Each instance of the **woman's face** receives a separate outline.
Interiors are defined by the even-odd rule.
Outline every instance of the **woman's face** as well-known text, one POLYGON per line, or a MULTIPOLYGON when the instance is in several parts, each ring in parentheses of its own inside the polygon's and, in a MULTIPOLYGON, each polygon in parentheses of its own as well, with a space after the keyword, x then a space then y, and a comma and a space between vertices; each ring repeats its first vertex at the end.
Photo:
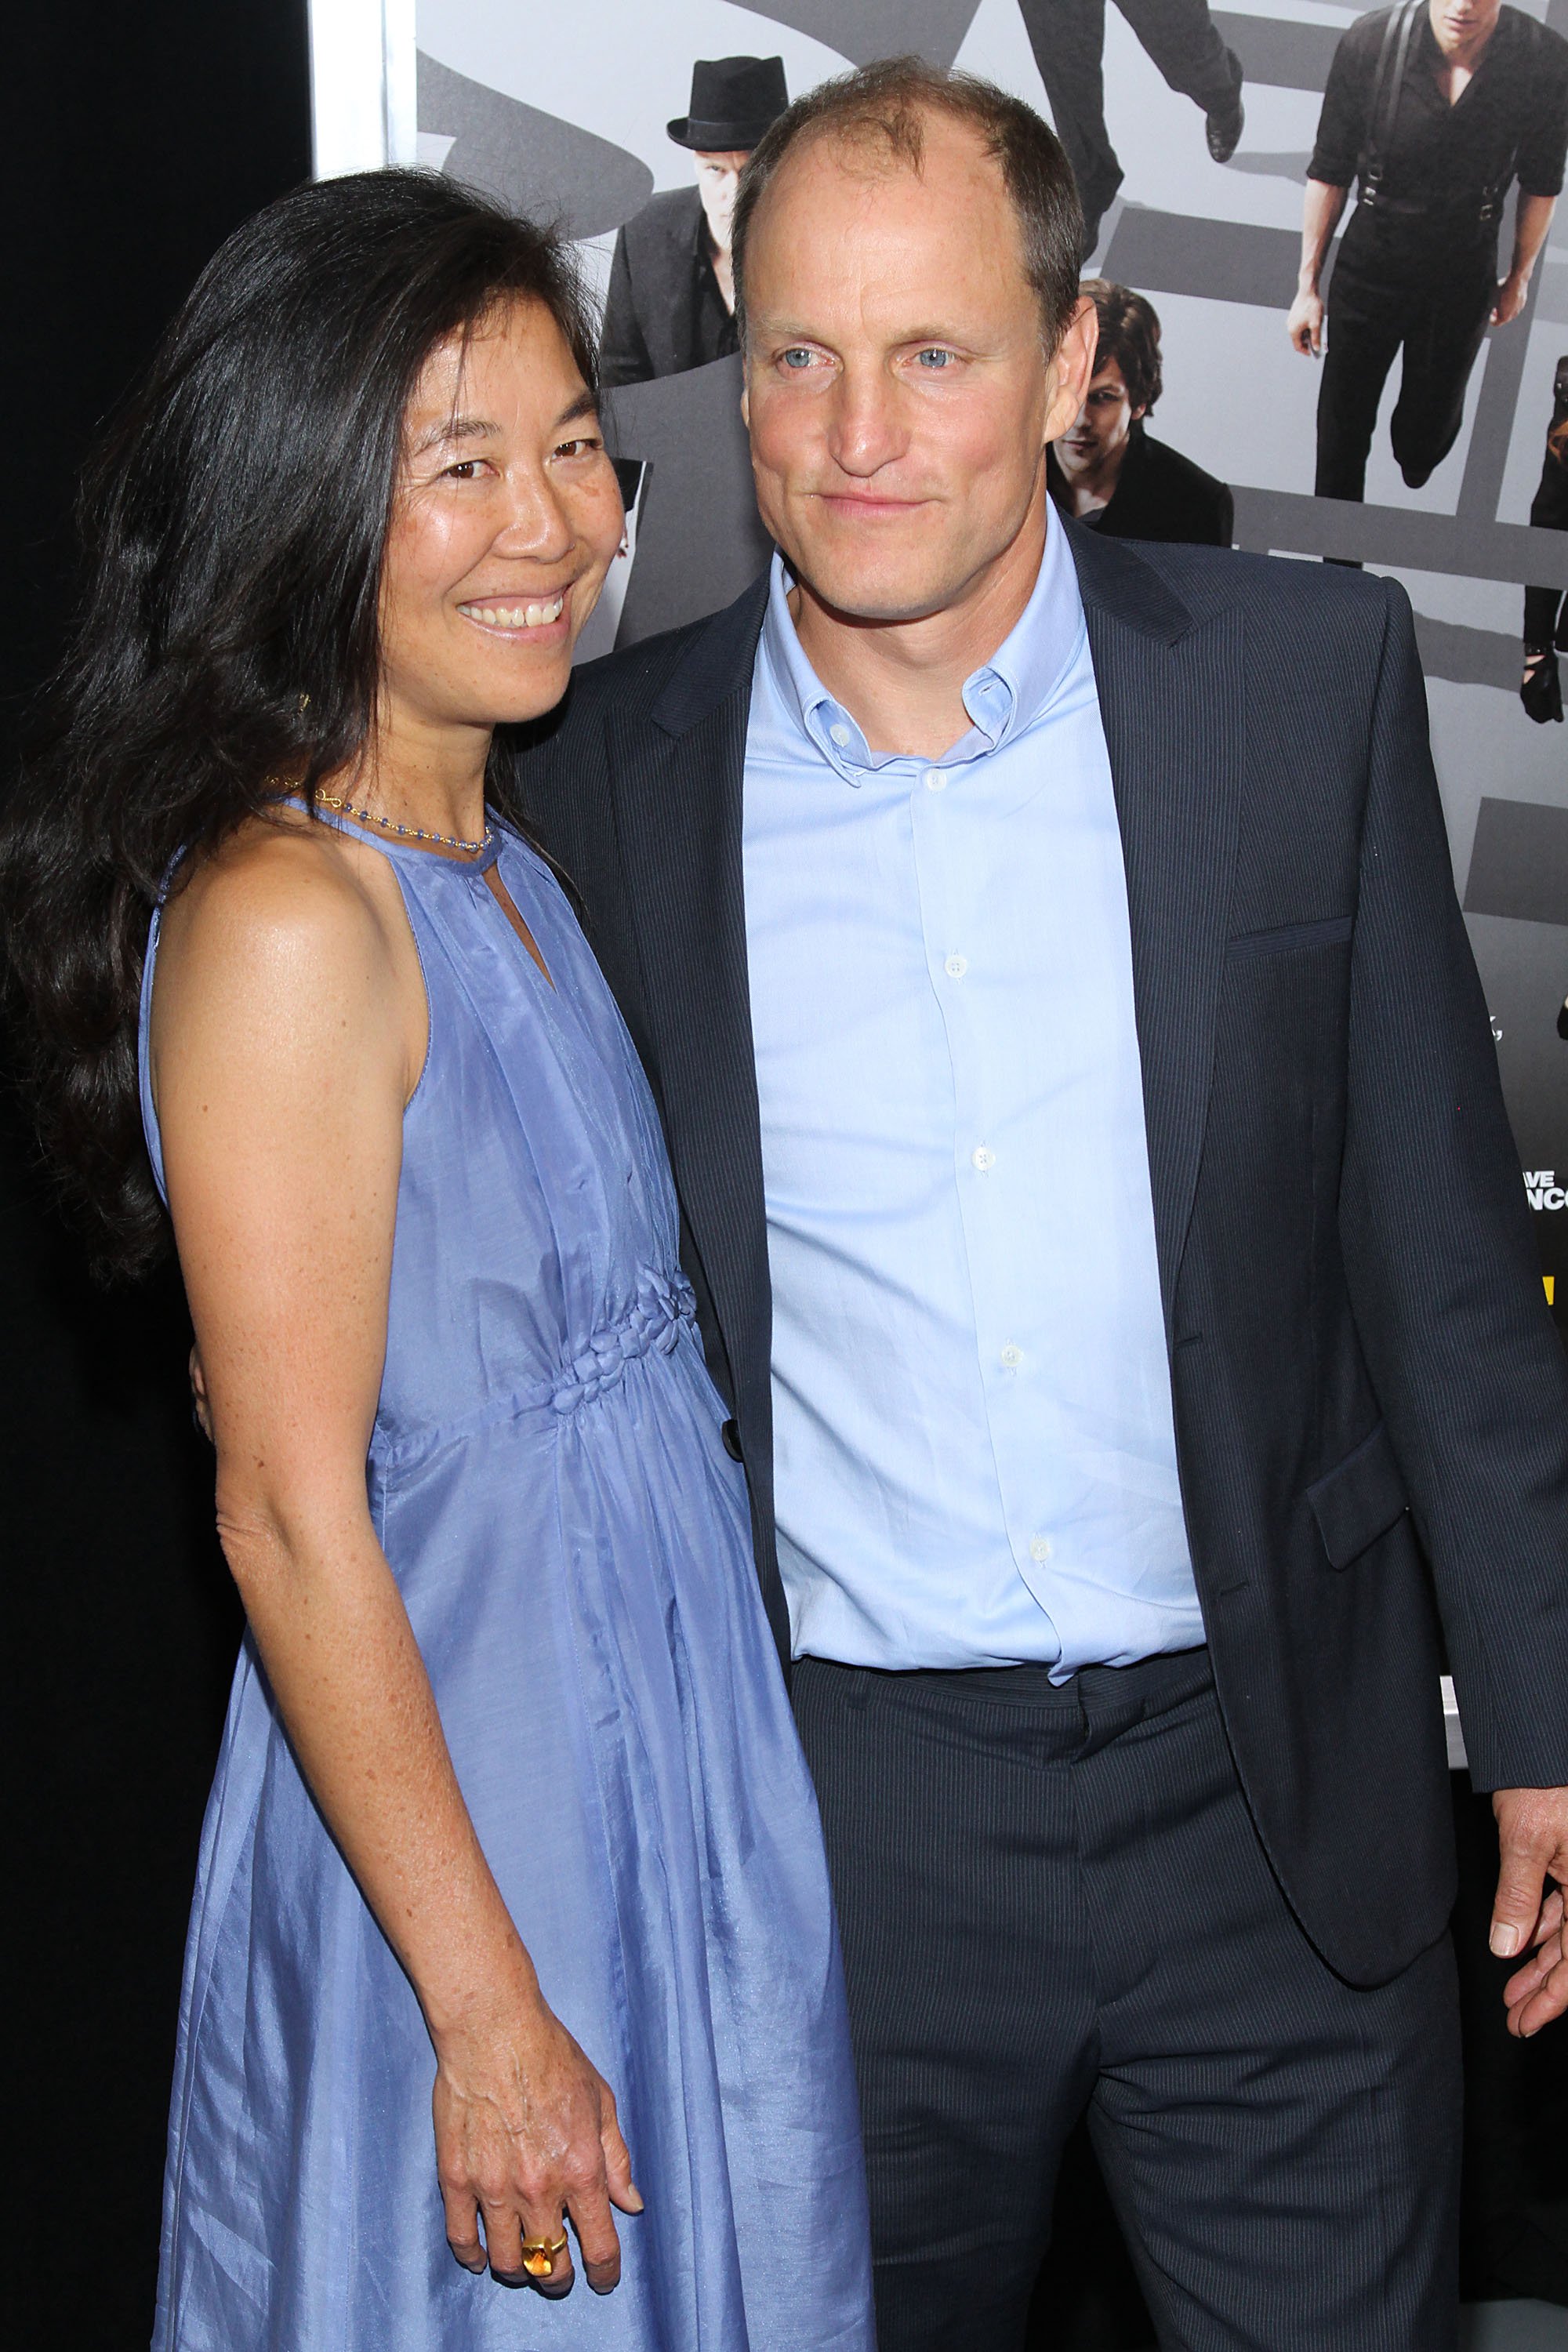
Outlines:
POLYGON ((542 304, 520 299, 504 306, 467 344, 456 334, 432 352, 416 387, 405 420, 404 456, 384 553, 380 601, 383 691, 405 722, 486 728, 538 716, 554 706, 566 688, 574 646, 593 608, 625 527, 616 478, 603 445, 595 405, 559 327, 542 304))

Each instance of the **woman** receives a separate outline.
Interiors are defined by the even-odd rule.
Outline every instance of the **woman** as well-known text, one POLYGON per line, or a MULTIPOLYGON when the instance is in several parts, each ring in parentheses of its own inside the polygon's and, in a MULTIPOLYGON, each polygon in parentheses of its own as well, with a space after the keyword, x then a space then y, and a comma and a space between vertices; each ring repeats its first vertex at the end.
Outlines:
POLYGON ((861 2352, 871 2344, 863 2194, 838 1962, 815 1810, 751 1565, 745 1494, 700 1358, 656 1114, 631 1047, 563 894, 491 788, 494 730, 549 711, 617 545, 623 516, 595 417, 589 330, 559 246, 434 177, 381 173, 299 191, 236 234, 200 280, 89 495, 97 562, 80 640, 5 855, 5 892, 47 1139, 123 1269, 153 1255, 168 1201, 216 1441, 218 1525, 249 1621, 205 1832, 184 1987, 155 2346, 379 2352, 498 2347, 861 2352), (531 2319, 485 2278, 563 2295, 578 2263, 600 2295, 531 2319))

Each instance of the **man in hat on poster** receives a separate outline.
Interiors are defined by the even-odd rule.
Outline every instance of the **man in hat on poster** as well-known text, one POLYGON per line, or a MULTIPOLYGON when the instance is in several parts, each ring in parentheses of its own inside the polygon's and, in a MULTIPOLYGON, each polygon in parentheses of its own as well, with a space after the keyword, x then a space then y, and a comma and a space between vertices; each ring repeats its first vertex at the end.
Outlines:
POLYGON ((740 170, 769 125, 788 105, 783 59, 740 57, 694 64, 689 115, 668 122, 668 137, 695 155, 696 186, 660 193, 617 233, 601 337, 601 380, 611 386, 684 373, 737 351, 730 242, 731 223, 740 170))
POLYGON ((1506 326, 1521 314, 1562 186, 1568 136, 1568 43, 1532 16, 1496 0, 1406 0, 1363 16, 1343 35, 1333 58, 1308 177, 1299 289, 1287 323, 1291 342, 1302 355, 1324 355, 1317 416, 1316 496, 1360 501, 1384 387, 1396 353, 1405 350, 1400 395, 1390 424, 1393 450, 1407 486, 1420 488, 1452 449, 1462 425, 1466 389, 1489 324, 1506 326), (1335 262, 1325 310, 1321 274, 1352 183, 1360 194, 1335 262), (1499 233, 1507 194, 1518 184, 1510 265, 1499 281, 1499 233))

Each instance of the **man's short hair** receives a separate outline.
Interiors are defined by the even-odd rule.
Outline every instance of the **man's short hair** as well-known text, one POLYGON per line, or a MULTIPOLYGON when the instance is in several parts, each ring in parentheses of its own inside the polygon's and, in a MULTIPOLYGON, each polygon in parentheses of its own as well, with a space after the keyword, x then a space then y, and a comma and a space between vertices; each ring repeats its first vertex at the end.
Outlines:
POLYGON ((1055 349, 1079 299, 1084 220, 1072 173, 1060 142, 1033 108, 983 79, 909 56, 881 60, 825 82, 796 99, 771 125, 741 173, 731 231, 736 324, 742 345, 745 340, 745 268, 748 239, 759 202, 789 150, 803 140, 833 137, 919 170, 923 157, 924 116, 937 113, 972 127, 999 167, 1020 228, 1026 277, 1040 300, 1048 349, 1055 349))
POLYGON ((1132 289, 1102 278, 1082 280, 1081 291, 1093 301, 1099 323, 1096 372, 1113 360, 1120 370, 1132 407, 1151 412, 1162 394, 1161 331, 1158 316, 1146 298, 1132 289))

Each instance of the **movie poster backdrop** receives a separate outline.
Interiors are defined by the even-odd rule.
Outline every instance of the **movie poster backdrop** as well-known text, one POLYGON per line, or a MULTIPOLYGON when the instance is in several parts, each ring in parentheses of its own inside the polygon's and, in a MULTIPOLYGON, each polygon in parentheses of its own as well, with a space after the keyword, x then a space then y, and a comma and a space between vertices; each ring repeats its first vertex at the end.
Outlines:
MULTIPOLYGON (((1213 10, 1193 0, 416 0, 417 158, 566 226, 611 317, 609 420, 632 527, 582 650, 586 656, 705 614, 731 600, 766 561, 739 413, 740 371, 715 271, 727 194, 723 151, 740 147, 769 89, 742 70, 693 83, 697 67, 777 59, 790 97, 849 66, 907 51, 988 76, 1056 120, 1099 217, 1084 270, 1137 289, 1156 306, 1163 334, 1157 436, 1233 488, 1236 544, 1304 561, 1354 560, 1403 583, 1415 611, 1455 873, 1482 977, 1553 1312, 1568 1319, 1568 724, 1531 718, 1520 700, 1525 583, 1535 591, 1532 634, 1552 633, 1568 575, 1568 468, 1547 457, 1548 433, 1568 421, 1568 206, 1558 209, 1521 315, 1433 362, 1463 415, 1450 452, 1413 488, 1390 444, 1400 365, 1384 387, 1361 501, 1315 497, 1317 409, 1324 361, 1294 349, 1286 331, 1300 257, 1303 205, 1331 62, 1364 12, 1337 0, 1268 0, 1213 10), (1240 68, 1243 127, 1227 115, 1229 58, 1240 68)), ((1404 57, 1371 25, 1359 35, 1360 84, 1340 83, 1387 121, 1392 83, 1419 70, 1424 0, 1414 0, 1404 57)), ((1526 88, 1548 82, 1558 51, 1516 20, 1526 88)), ((1524 0, 1519 15, 1568 34, 1568 0, 1524 0)), ((1511 250, 1517 189, 1498 197, 1502 268, 1511 250)), ((1415 401, 1445 396, 1430 368, 1411 387, 1415 401)))

